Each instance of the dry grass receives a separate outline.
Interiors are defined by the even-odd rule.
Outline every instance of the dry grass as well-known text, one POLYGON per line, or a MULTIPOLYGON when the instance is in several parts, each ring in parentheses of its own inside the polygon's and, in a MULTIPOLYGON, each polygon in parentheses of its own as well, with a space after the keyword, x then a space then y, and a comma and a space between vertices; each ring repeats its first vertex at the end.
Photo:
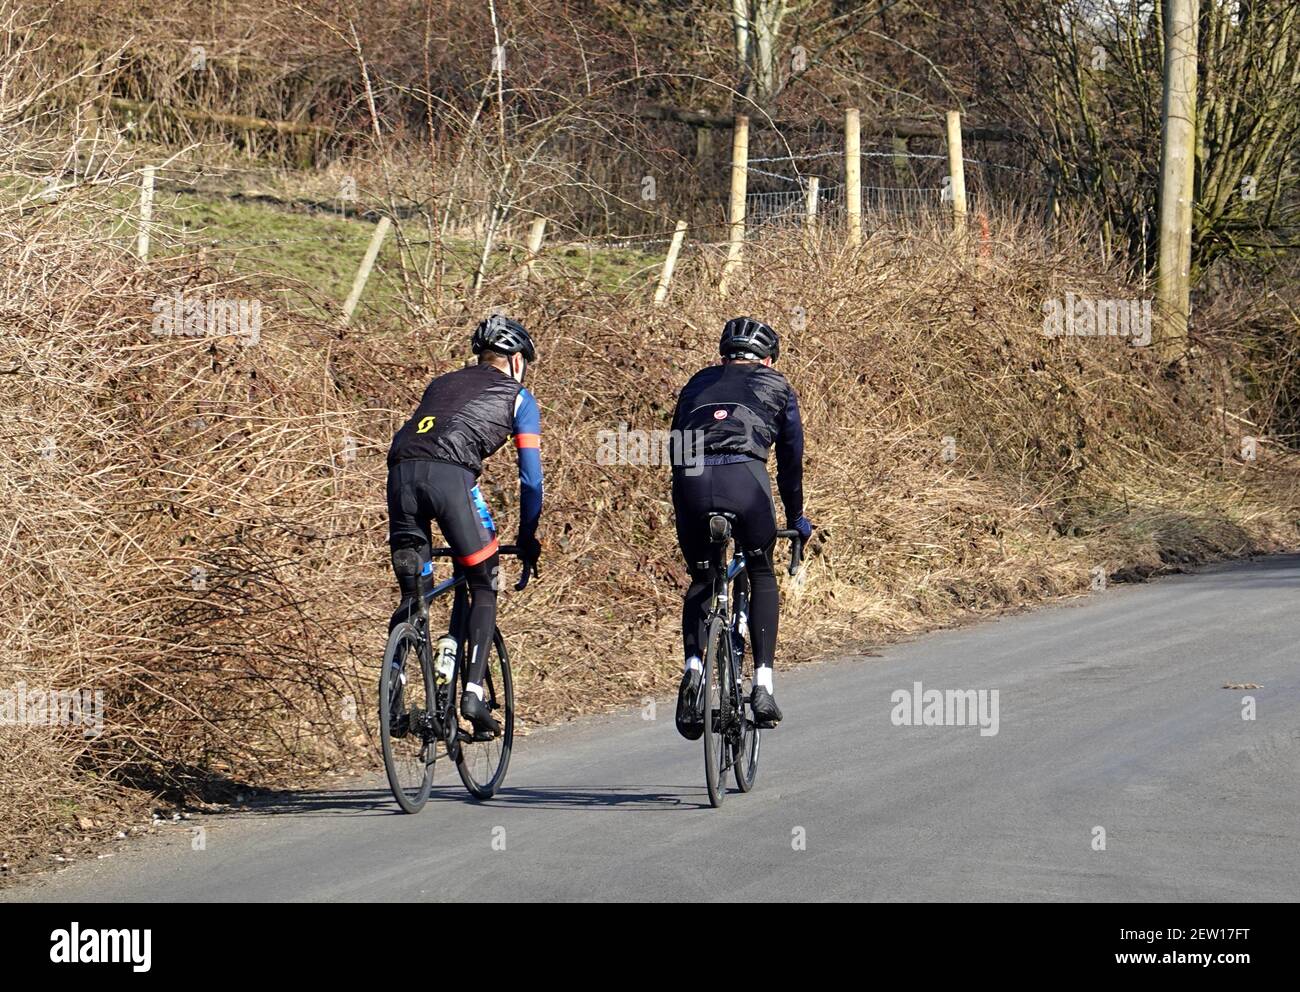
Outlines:
MULTIPOLYGON (((1259 462, 1241 463, 1222 413, 1241 401, 1216 387, 1221 352, 1201 351, 1188 371, 1169 378, 1151 353, 1111 339, 1048 340, 1041 335, 1041 300, 1066 292, 1128 297, 1088 257, 1044 248, 1042 236, 1007 222, 990 253, 958 252, 938 234, 906 240, 880 233, 856 253, 774 239, 754 245, 732 302, 716 298, 718 259, 705 251, 686 264, 673 308, 651 309, 642 290, 621 301, 562 286, 494 286, 534 328, 543 353, 532 384, 543 403, 548 494, 544 575, 525 595, 507 595, 502 618, 518 667, 523 719, 535 724, 671 690, 678 667, 677 614, 683 575, 676 557, 663 467, 596 464, 598 430, 667 428, 675 389, 712 354, 719 322, 732 311, 765 315, 786 333, 782 367, 801 394, 810 440, 806 482, 810 514, 821 527, 802 585, 786 587, 780 660, 787 665, 826 651, 1088 588, 1094 567, 1136 575, 1170 564, 1294 545, 1295 479, 1290 460, 1263 446, 1259 462), (944 437, 955 439, 955 459, 941 458, 944 437)), ((11 866, 115 826, 132 807, 123 784, 179 794, 211 793, 223 783, 290 784, 313 772, 373 761, 369 714, 384 621, 392 605, 382 498, 386 441, 428 377, 464 361, 467 318, 454 314, 395 336, 304 323, 264 304, 261 338, 158 336, 152 327, 154 300, 183 288, 225 298, 271 296, 262 285, 227 282, 188 259, 145 268, 120 251, 69 244, 57 219, 39 212, 9 217, 3 243, 0 469, 0 684, 103 689, 107 707, 104 734, 6 728, 0 846, 11 866)), ((513 530, 513 469, 501 455, 484 478, 505 532, 513 530)))

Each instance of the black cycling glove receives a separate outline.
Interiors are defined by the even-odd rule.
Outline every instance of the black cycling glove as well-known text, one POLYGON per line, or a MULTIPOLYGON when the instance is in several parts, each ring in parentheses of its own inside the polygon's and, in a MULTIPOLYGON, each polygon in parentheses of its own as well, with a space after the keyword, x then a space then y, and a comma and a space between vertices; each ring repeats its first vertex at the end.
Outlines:
POLYGON ((520 534, 516 540, 516 545, 520 550, 522 559, 535 568, 540 556, 542 548, 540 541, 534 535, 528 535, 520 534))

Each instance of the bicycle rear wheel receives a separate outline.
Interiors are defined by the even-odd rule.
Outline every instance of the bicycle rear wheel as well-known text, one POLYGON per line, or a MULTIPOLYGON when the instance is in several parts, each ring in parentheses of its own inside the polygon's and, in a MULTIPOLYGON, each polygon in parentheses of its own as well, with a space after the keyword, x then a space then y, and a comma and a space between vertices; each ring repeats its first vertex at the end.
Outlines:
POLYGON ((428 716, 434 700, 434 675, 429 652, 421 649, 421 636, 411 623, 401 623, 391 632, 385 651, 380 679, 378 712, 381 744, 386 774, 395 798, 402 809, 409 813, 419 813, 430 795, 436 754, 436 741, 428 716))
MULTIPOLYGON (((753 788, 757 776, 760 734, 752 718, 752 712, 744 688, 747 673, 752 687, 753 679, 753 662, 751 653, 744 650, 746 643, 744 630, 736 629, 732 635, 734 674, 737 684, 733 686, 733 723, 730 738, 733 749, 733 768, 736 785, 740 792, 747 793, 753 788)), ((732 600, 735 605, 732 619, 733 627, 743 625, 748 614, 750 585, 748 572, 740 572, 733 584, 732 600)))
POLYGON ((489 741, 476 741, 471 738, 469 724, 465 722, 459 736, 458 772, 467 790, 477 799, 490 799, 500 787, 506 775, 512 750, 514 725, 513 684, 508 655, 501 633, 499 629, 494 632, 493 649, 489 654, 482 686, 485 700, 502 728, 500 733, 489 741))
POLYGON ((725 772, 731 704, 730 673, 730 633, 724 617, 714 615, 708 626, 704 667, 704 728, 703 737, 705 753, 706 785, 711 806, 715 808, 722 806, 726 795, 725 772))

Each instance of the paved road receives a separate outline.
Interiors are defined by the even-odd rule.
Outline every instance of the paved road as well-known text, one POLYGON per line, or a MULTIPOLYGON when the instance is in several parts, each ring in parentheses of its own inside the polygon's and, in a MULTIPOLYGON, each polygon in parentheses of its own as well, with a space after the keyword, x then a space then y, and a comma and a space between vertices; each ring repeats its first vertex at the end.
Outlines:
POLYGON ((880 657, 840 660, 781 676, 778 688, 787 724, 765 737, 759 789, 711 811, 704 791, 701 747, 676 738, 669 704, 650 723, 636 710, 536 734, 519 745, 504 792, 489 805, 470 802, 450 768, 421 816, 398 815, 381 779, 364 779, 335 791, 309 793, 244 814, 206 818, 207 850, 193 852, 186 832, 135 843, 123 853, 2 894, 4 899, 159 900, 707 899, 898 900, 1300 900, 1300 556, 1280 556, 1107 591, 1082 601, 937 634, 885 649, 880 657), (998 689, 998 733, 982 736, 975 726, 895 726, 891 694, 919 682, 927 689, 998 689), (1256 697, 1257 719, 1241 718, 1245 695, 1256 697), (1258 690, 1225 690, 1225 682, 1259 682, 1258 690), (1096 827, 1105 829, 1105 850, 1094 850, 1096 827))

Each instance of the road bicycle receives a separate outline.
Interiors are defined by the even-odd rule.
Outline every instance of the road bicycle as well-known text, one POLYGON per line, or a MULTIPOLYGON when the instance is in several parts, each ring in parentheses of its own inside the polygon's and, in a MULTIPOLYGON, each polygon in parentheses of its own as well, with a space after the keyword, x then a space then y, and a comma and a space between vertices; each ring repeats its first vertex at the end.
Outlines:
MULTIPOLYGON (((725 772, 733 770, 737 788, 743 793, 751 791, 757 779, 761 733, 753 718, 750 696, 753 682, 753 666, 745 651, 749 602, 749 585, 744 553, 736 548, 727 565, 727 546, 731 541, 733 513, 715 512, 708 515, 711 544, 713 587, 710 610, 705 619, 706 639, 703 696, 705 704, 704 741, 706 781, 711 807, 721 807, 726 795, 725 772), (748 692, 745 688, 746 678, 751 686, 748 692)), ((802 558, 803 539, 797 530, 777 530, 777 537, 792 541, 789 574, 795 576, 802 558)))
MULTIPOLYGON (((470 724, 459 717, 457 701, 468 677, 463 655, 468 638, 468 586, 465 574, 457 574, 426 590, 432 576, 432 561, 428 562, 421 576, 415 610, 391 631, 384 653, 378 696, 381 745, 386 773, 395 799, 404 811, 418 814, 430 796, 436 759, 441 755, 454 763, 465 787, 477 800, 491 799, 504 781, 512 750, 514 727, 513 683, 507 650, 499 627, 495 630, 482 684, 484 699, 501 729, 490 740, 475 735, 470 724), (457 643, 454 666, 446 679, 438 671, 430 634, 429 604, 450 592, 455 597, 452 615, 461 618, 457 630, 448 631, 457 643)), ((523 573, 515 589, 523 589, 534 570, 516 546, 501 546, 500 556, 524 559, 523 573)), ((453 557, 450 548, 433 549, 431 559, 453 557)))

